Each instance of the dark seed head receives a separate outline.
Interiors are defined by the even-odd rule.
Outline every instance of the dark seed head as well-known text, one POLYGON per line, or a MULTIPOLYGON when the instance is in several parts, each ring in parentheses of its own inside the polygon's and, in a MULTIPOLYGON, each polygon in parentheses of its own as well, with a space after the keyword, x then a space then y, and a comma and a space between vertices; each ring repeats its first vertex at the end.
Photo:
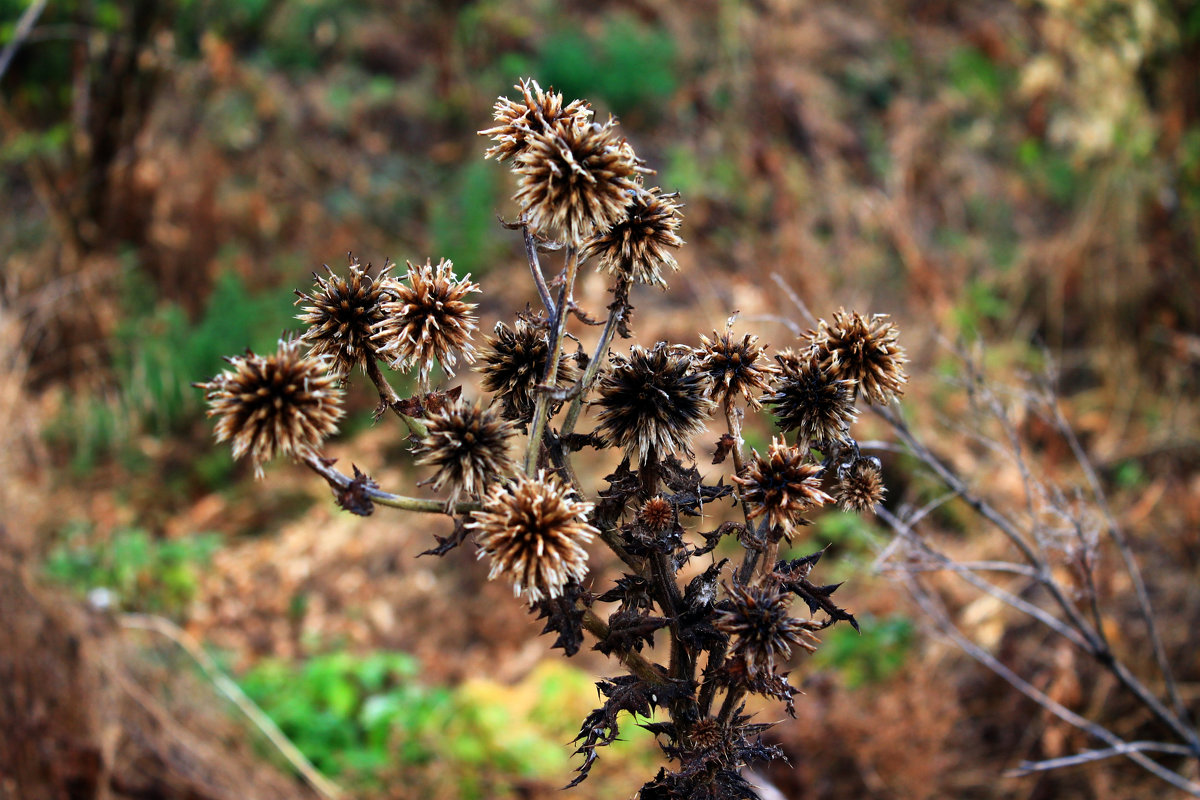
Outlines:
POLYGON ((798 354, 787 351, 775 357, 781 371, 773 384, 773 392, 763 397, 763 401, 773 406, 783 430, 798 432, 801 439, 815 446, 836 441, 844 441, 857 413, 853 405, 853 381, 836 378, 819 364, 811 352, 798 354))
POLYGON ((437 471, 432 479, 433 488, 439 491, 446 485, 450 486, 448 505, 454 505, 463 491, 470 497, 478 497, 487 486, 513 473, 516 465, 508 453, 509 440, 513 434, 512 423, 504 421, 496 411, 459 400, 424 419, 428 433, 420 439, 414 451, 417 464, 435 466, 437 471))
POLYGON ((809 334, 820 365, 833 376, 854 382, 860 395, 870 404, 884 405, 902 394, 907 377, 903 367, 907 360, 903 349, 898 343, 899 331, 886 315, 873 315, 869 318, 842 309, 835 313, 832 325, 821 319, 816 331, 809 334))
POLYGON ((366 366, 367 360, 375 358, 375 346, 371 341, 372 327, 383 319, 384 281, 392 266, 388 261, 374 278, 369 274, 370 263, 365 268, 351 254, 348 278, 338 275, 326 265, 328 278, 314 273, 316 285, 312 294, 297 291, 298 303, 308 302, 297 319, 309 326, 299 340, 308 346, 311 355, 327 358, 331 369, 343 381, 357 365, 366 366))
POLYGON ((764 348, 757 345, 758 337, 748 334, 743 335, 740 339, 732 334, 731 327, 727 327, 723 335, 714 331, 712 340, 701 333, 701 346, 697 351, 699 358, 697 370, 707 375, 710 379, 714 398, 720 402, 730 402, 740 393, 750 408, 758 409, 762 407, 754 393, 769 389, 769 378, 778 371, 776 367, 768 362, 764 348))
POLYGON ((589 104, 581 100, 574 100, 564 107, 562 93, 544 92, 536 80, 528 79, 521 81, 514 87, 522 92, 522 99, 517 102, 501 96, 494 106, 494 127, 478 133, 490 137, 497 143, 486 151, 485 158, 495 157, 499 162, 514 158, 523 152, 527 136, 543 133, 551 126, 560 121, 570 124, 587 125, 593 116, 589 104))
POLYGON ((816 638, 811 635, 812 623, 789 617, 790 594, 782 591, 773 584, 747 587, 735 585, 728 590, 728 608, 718 611, 715 626, 721 631, 734 638, 730 651, 731 655, 743 658, 749 678, 754 678, 760 670, 775 672, 776 658, 785 659, 791 656, 792 646, 798 646, 811 652, 815 649, 816 638))
POLYGON ((852 461, 842 464, 838 469, 838 482, 835 489, 836 498, 843 510, 861 512, 873 509, 884 497, 886 490, 881 473, 881 466, 879 460, 873 457, 856 457, 852 461))
MULTIPOLYGON (((524 318, 518 318, 513 329, 501 322, 497 323, 493 337, 489 337, 487 349, 482 353, 478 369, 482 376, 482 388, 493 394, 502 403, 504 418, 528 422, 533 414, 535 406, 535 390, 543 377, 549 350, 547 333, 544 327, 524 318)), ((555 384, 557 389, 566 389, 580 377, 580 370, 574 358, 564 353, 560 358, 555 384)))
POLYGON ((754 450, 754 458, 746 467, 744 474, 733 477, 733 481, 742 487, 741 496, 751 520, 764 515, 776 535, 790 538, 797 525, 803 524, 802 514, 834 499, 821 490, 820 466, 805 462, 806 451, 799 447, 789 446, 782 439, 774 439, 764 456, 754 450))
POLYGON ((681 222, 680 205, 677 193, 664 194, 659 188, 644 189, 639 187, 630 192, 631 200, 623 217, 610 226, 595 233, 586 243, 581 256, 585 260, 594 256, 598 258, 598 267, 626 279, 646 284, 667 287, 663 274, 666 268, 677 272, 678 264, 671 250, 676 249, 685 244, 678 234, 681 222))

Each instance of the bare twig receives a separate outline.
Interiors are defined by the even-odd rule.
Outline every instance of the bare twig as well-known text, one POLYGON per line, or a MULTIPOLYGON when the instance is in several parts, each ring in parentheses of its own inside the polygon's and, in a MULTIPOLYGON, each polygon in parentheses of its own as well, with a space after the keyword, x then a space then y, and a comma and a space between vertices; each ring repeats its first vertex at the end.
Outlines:
POLYGON ((25 10, 15 26, 12 37, 0 53, 0 79, 5 74, 19 48, 28 37, 38 19, 48 4, 48 0, 34 0, 25 10))
MULTIPOLYGON (((449 513, 453 514, 470 512, 480 508, 479 502, 460 502, 448 507, 443 500, 416 498, 394 494, 364 485, 359 487, 366 497, 374 503, 404 510, 429 513, 449 513)), ((339 489, 348 489, 355 479, 337 470, 317 456, 311 456, 304 459, 303 463, 327 481, 332 487, 339 489)))

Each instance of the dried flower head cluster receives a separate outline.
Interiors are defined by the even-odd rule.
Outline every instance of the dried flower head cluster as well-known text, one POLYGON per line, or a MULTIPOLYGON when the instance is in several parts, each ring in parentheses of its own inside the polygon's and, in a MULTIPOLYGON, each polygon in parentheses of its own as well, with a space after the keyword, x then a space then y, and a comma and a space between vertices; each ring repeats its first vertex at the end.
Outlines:
POLYGON ((612 368, 601 381, 598 389, 601 411, 598 417, 600 434, 643 464, 652 458, 678 453, 688 454, 690 440, 704 429, 713 404, 706 396, 707 378, 693 369, 693 358, 690 353, 661 342, 649 350, 633 344, 627 359, 614 355, 612 368))
POLYGON ((803 523, 802 515, 818 507, 834 500, 821 489, 821 469, 818 464, 806 463, 807 451, 799 447, 789 446, 781 439, 773 439, 765 455, 754 452, 754 457, 743 475, 734 476, 732 480, 742 487, 742 502, 746 504, 748 517, 752 520, 764 515, 769 526, 779 536, 790 538, 796 526, 803 523))
POLYGON ((877 458, 859 456, 839 466, 837 473, 837 483, 835 489, 835 496, 842 509, 847 511, 862 512, 873 509, 883 498, 886 491, 881 472, 881 464, 877 458))
POLYGON ((631 191, 631 200, 623 217, 610 226, 595 233, 585 244, 581 257, 585 260, 595 256, 598 260, 598 267, 622 278, 644 284, 667 287, 663 274, 665 269, 678 271, 678 264, 672 251, 685 244, 678 234, 682 217, 677 193, 664 193, 657 187, 646 189, 638 187, 631 191))
POLYGON ((324 439, 336 432, 339 419, 343 416, 342 397, 336 377, 330 373, 324 359, 302 355, 298 340, 281 340, 274 355, 259 356, 252 353, 227 359, 233 368, 197 386, 205 390, 209 407, 208 416, 217 418, 215 433, 218 442, 231 441, 235 459, 250 455, 257 475, 262 476, 262 465, 279 455, 298 458, 314 455, 324 439))
POLYGON ((562 93, 544 92, 536 80, 521 80, 515 87, 522 93, 522 100, 514 101, 505 97, 499 97, 494 107, 494 127, 478 132, 491 138, 497 143, 485 152, 485 159, 494 157, 501 162, 514 158, 523 152, 527 138, 532 135, 544 134, 552 125, 561 121, 569 125, 586 125, 591 121, 592 113, 589 104, 581 100, 574 100, 564 107, 562 93))
MULTIPOLYGON (((480 355, 480 365, 478 369, 482 376, 482 389, 492 393, 502 405, 505 418, 528 422, 534 412, 535 390, 545 373, 549 350, 549 338, 545 328, 519 316, 512 329, 502 322, 496 324, 493 337, 487 339, 487 349, 480 355)), ((554 387, 562 391, 580 378, 580 369, 572 356, 561 354, 554 387)))
POLYGON ((776 671, 776 659, 787 659, 791 654, 793 645, 814 652, 817 641, 812 634, 813 625, 790 616, 791 595, 770 584, 746 587, 736 584, 728 588, 728 607, 718 611, 715 622, 716 628, 734 639, 731 645, 731 653, 743 659, 749 677, 753 678, 761 671, 772 673, 776 671))
POLYGON ((844 441, 857 414, 853 401, 854 382, 838 378, 820 364, 811 352, 798 354, 788 352, 778 355, 779 374, 772 385, 772 392, 763 397, 764 402, 773 406, 782 430, 798 432, 800 438, 814 445, 844 441))
POLYGON ((541 471, 534 479, 520 475, 513 486, 497 485, 486 498, 481 510, 474 512, 468 527, 474 532, 480 558, 491 558, 490 580, 502 576, 513 582, 515 595, 525 594, 531 602, 559 597, 568 581, 581 581, 586 576, 588 555, 585 547, 599 532, 586 521, 593 505, 571 497, 570 491, 556 478, 541 471))
POLYGON ((432 480, 433 488, 439 491, 449 485, 448 506, 454 506, 462 492, 473 497, 478 496, 486 486, 515 473, 515 464, 509 453, 509 445, 513 432, 513 423, 504 421, 495 410, 459 400, 448 404, 442 410, 427 417, 424 421, 427 433, 419 439, 414 451, 416 464, 433 466, 438 469, 432 480))
POLYGON ((344 380, 356 365, 366 367, 367 360, 376 358, 376 349, 372 340, 373 328, 384 319, 383 304, 386 297, 384 289, 391 264, 387 262, 375 277, 370 276, 370 263, 364 267, 351 254, 348 278, 339 275, 326 265, 327 278, 314 273, 316 285, 312 294, 297 291, 297 304, 304 301, 308 303, 297 318, 308 326, 299 340, 310 347, 309 354, 328 358, 332 371, 344 380))
POLYGON ((892 399, 901 396, 907 379, 904 367, 906 360, 903 348, 898 344, 899 331, 886 315, 876 314, 866 318, 856 312, 841 310, 835 312, 832 324, 821 319, 816 331, 810 333, 810 339, 818 364, 828 373, 838 378, 853 381, 858 393, 870 404, 885 405, 892 399))
POLYGON ((778 370, 766 360, 765 347, 756 345, 759 337, 745 333, 740 339, 733 334, 731 326, 727 326, 725 332, 720 334, 714 330, 712 340, 701 333, 700 340, 698 371, 709 376, 713 398, 724 404, 732 403, 740 395, 749 408, 760 409, 761 405, 756 393, 768 390, 770 377, 778 370))
POLYGON ((382 305, 384 318, 376 324, 372 339, 379 355, 390 360, 393 369, 405 369, 415 363, 419 371, 419 381, 422 387, 428 387, 429 373, 435 360, 450 377, 459 356, 468 362, 474 362, 474 349, 469 340, 477 325, 473 311, 475 304, 466 302, 467 295, 481 290, 468 276, 456 278, 451 261, 442 258, 435 267, 430 260, 418 267, 409 263, 405 283, 397 280, 388 281, 384 287, 388 298, 382 305))

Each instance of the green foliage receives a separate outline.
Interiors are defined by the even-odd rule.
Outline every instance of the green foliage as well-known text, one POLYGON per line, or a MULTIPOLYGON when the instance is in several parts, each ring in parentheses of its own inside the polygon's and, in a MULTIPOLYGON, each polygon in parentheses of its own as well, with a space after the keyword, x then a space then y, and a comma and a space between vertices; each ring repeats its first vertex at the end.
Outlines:
POLYGON ((484 274, 507 244, 497 233, 495 212, 501 192, 499 175, 492 164, 478 160, 472 160, 457 171, 449 182, 448 190, 431 201, 430 229, 434 252, 454 261, 456 274, 461 275, 469 273, 476 277, 484 274))
POLYGON ((968 47, 955 50, 951 55, 947 64, 947 76, 949 83, 956 91, 970 100, 986 105, 996 106, 1002 102, 1009 87, 1014 83, 1013 71, 998 64, 977 48, 968 47))
POLYGON ((884 680, 902 666, 911 649, 915 636, 913 622, 906 617, 893 615, 879 621, 868 615, 860 615, 861 635, 849 627, 839 626, 831 629, 823 635, 822 645, 814 655, 814 662, 821 667, 837 670, 849 689, 884 680))
POLYGON ((53 549, 45 563, 45 572, 50 579, 82 593, 99 588, 109 589, 115 593, 119 607, 125 610, 177 615, 181 615, 195 595, 201 569, 208 565, 221 542, 217 534, 199 534, 184 538, 164 540, 155 539, 142 529, 126 529, 117 531, 109 542, 87 542, 86 530, 78 528, 69 532, 65 541, 53 549))

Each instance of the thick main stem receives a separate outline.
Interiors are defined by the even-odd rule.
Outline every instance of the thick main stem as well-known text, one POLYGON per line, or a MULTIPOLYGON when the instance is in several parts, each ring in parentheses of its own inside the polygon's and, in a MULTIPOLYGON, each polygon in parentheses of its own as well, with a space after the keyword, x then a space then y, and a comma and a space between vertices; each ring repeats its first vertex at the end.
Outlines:
POLYGON ((567 310, 573 300, 573 288, 578 270, 578 249, 572 244, 567 246, 565 276, 553 318, 553 326, 549 343, 546 366, 538 393, 526 456, 525 467, 526 474, 531 477, 536 473, 544 432, 548 421, 552 388, 556 382, 559 365, 559 358, 568 316, 567 310))

